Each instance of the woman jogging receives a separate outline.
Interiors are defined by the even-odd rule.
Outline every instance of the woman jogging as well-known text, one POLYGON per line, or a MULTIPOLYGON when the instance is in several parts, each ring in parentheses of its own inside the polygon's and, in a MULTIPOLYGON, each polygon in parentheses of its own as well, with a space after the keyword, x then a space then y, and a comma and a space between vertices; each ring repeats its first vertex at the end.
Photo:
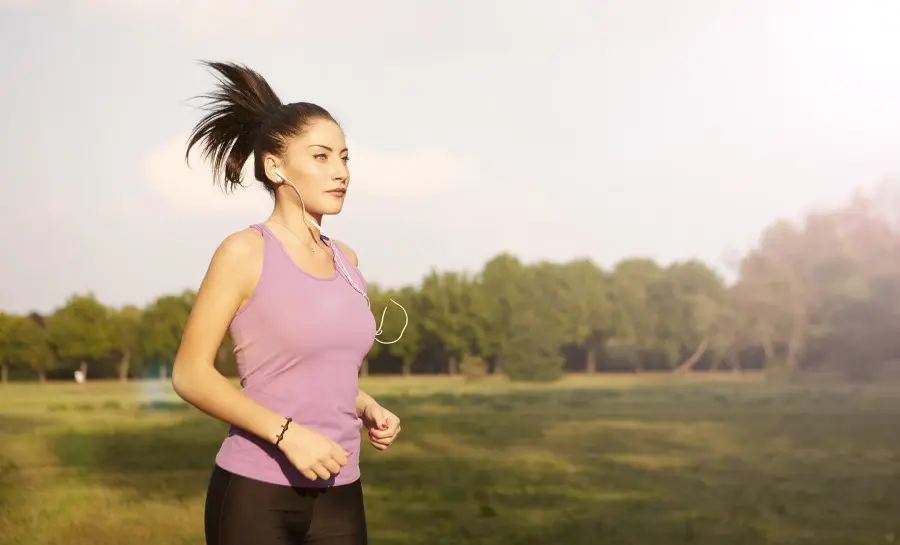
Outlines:
POLYGON ((199 145, 212 164, 214 176, 226 191, 242 184, 242 169, 252 154, 255 177, 274 198, 274 210, 266 221, 229 235, 215 251, 189 317, 175 362, 172 380, 177 395, 204 412, 232 426, 216 456, 204 510, 207 545, 274 544, 364 545, 368 541, 359 466, 360 428, 365 425, 371 445, 380 450, 388 449, 401 430, 399 418, 358 388, 358 371, 378 332, 365 295, 366 281, 357 268, 357 257, 349 247, 320 233, 323 215, 340 213, 349 184, 348 152, 342 129, 326 110, 312 103, 283 104, 259 73, 231 63, 205 63, 217 75, 218 87, 207 96, 206 114, 192 131, 186 152, 199 145), (237 388, 214 368, 214 357, 228 329, 232 335, 242 388, 237 388))

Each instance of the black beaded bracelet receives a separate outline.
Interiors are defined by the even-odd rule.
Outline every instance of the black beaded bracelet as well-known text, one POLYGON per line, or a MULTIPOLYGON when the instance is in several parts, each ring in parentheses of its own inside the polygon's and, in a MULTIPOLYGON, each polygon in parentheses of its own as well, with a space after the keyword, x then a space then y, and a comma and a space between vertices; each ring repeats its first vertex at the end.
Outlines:
POLYGON ((288 428, 289 424, 293 421, 291 417, 287 417, 285 422, 279 435, 278 435, 274 444, 277 447, 282 440, 283 438, 284 434, 288 428))

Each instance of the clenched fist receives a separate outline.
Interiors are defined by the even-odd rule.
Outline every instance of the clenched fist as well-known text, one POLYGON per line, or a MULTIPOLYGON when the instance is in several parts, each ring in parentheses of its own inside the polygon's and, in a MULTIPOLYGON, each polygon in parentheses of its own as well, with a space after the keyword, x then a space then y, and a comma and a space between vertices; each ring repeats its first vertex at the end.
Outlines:
POLYGON ((341 468, 347 465, 350 454, 337 443, 319 432, 291 422, 288 427, 278 447, 286 456, 293 466, 297 468, 307 479, 314 480, 318 478, 326 480, 339 472, 341 468))
POLYGON ((393 413, 376 403, 372 403, 366 406, 361 417, 364 424, 368 430, 369 438, 370 442, 374 448, 382 451, 388 448, 393 442, 401 430, 400 419, 393 413))

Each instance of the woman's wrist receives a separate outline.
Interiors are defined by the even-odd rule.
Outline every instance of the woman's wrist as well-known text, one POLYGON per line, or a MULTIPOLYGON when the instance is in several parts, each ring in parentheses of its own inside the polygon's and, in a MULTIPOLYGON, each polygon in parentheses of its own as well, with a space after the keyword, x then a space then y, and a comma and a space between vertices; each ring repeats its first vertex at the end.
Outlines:
POLYGON ((358 415, 361 418, 365 416, 366 412, 369 408, 374 406, 378 406, 377 402, 373 400, 374 401, 369 401, 368 403, 364 404, 358 415))
POLYGON ((273 443, 275 447, 279 447, 284 438, 285 433, 287 432, 294 419, 287 417, 284 421, 275 437, 273 443))
POLYGON ((370 406, 374 405, 378 405, 377 401, 370 395, 363 391, 359 390, 356 400, 356 404, 357 414, 359 418, 363 417, 366 411, 370 406))
POLYGON ((268 443, 279 448, 284 440, 287 434, 292 433, 291 429, 295 428, 298 424, 292 418, 275 413, 269 417, 265 425, 265 434, 263 437, 268 443))

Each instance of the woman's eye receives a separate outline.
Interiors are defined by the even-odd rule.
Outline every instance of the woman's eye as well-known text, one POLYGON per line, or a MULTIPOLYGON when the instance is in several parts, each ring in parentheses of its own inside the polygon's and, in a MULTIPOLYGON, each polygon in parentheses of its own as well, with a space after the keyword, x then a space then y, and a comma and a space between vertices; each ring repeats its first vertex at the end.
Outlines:
POLYGON ((314 155, 314 158, 318 159, 323 160, 327 158, 327 155, 325 154, 318 154, 314 155))
POLYGON ((343 162, 347 163, 348 161, 349 163, 350 158, 348 157, 342 157, 343 162))

